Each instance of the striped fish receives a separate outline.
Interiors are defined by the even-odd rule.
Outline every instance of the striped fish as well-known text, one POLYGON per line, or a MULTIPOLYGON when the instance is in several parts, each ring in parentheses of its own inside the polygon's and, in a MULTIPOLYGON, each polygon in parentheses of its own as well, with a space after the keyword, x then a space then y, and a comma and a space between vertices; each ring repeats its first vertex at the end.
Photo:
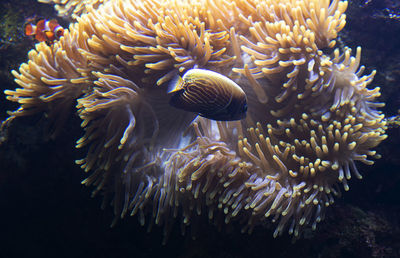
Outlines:
POLYGON ((247 109, 247 101, 245 93, 236 83, 227 77, 213 71, 202 69, 191 69, 185 73, 182 77, 179 76, 171 82, 168 93, 172 94, 170 101, 171 106, 187 111, 196 113, 203 117, 214 120, 221 121, 226 121, 239 120, 245 118, 247 109))

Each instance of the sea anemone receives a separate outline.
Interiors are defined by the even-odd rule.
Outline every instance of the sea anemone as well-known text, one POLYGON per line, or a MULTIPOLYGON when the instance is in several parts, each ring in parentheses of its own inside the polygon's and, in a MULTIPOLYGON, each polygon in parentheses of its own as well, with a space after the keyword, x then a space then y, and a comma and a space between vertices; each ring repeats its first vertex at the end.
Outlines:
POLYGON ((340 184, 348 191, 348 181, 352 176, 362 178, 355 165, 358 160, 369 165, 374 163, 368 157, 379 158, 373 149, 386 137, 384 115, 376 109, 384 105, 374 101, 380 95, 379 88, 367 89, 375 74, 363 75, 364 67, 360 66, 361 48, 357 48, 355 56, 351 56, 351 49, 333 49, 338 32, 345 26, 345 13, 348 2, 336 0, 193 0, 110 0, 97 7, 86 5, 87 12, 76 18, 62 38, 51 46, 39 42, 29 54, 29 62, 21 65, 19 72, 12 72, 21 88, 5 91, 9 100, 21 103, 21 107, 10 114, 9 120, 43 110, 56 118, 55 128, 61 128, 75 100, 85 134, 77 143, 77 148, 88 147, 88 156, 76 162, 91 175, 82 183, 95 186, 94 193, 101 192, 107 201, 111 197, 116 218, 137 214, 142 224, 148 216, 168 232, 173 223, 170 217, 181 218, 184 225, 190 225, 197 217, 206 216, 214 223, 221 224, 236 220, 247 232, 270 218, 278 224, 273 236, 279 235, 285 230, 297 237, 307 225, 314 227, 323 217, 326 209, 340 193, 340 184), (247 119, 231 122, 218 122, 199 117, 191 113, 176 109, 169 105, 168 84, 172 78, 194 68, 200 68, 217 72, 235 81, 246 93, 248 100, 247 119))
POLYGON ((55 4, 55 8, 57 11, 59 16, 66 17, 70 17, 73 19, 75 19, 84 13, 88 13, 88 6, 91 6, 92 8, 96 8, 105 0, 38 0, 39 2, 44 3, 50 3, 55 4))

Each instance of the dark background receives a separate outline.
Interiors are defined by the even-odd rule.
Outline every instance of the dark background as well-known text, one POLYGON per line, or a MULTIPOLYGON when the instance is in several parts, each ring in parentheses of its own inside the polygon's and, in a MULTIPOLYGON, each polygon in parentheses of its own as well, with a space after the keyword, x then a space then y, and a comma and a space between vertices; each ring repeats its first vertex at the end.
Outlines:
MULTIPOLYGON (((101 210, 101 197, 91 198, 91 190, 79 184, 87 176, 73 161, 82 157, 83 153, 74 148, 75 141, 82 135, 79 118, 72 116, 56 140, 48 138, 47 122, 41 114, 15 120, 8 131, 0 134, 0 257, 223 257, 400 257, 400 150, 400 127, 387 130, 389 137, 376 149, 384 156, 373 166, 358 165, 364 180, 351 179, 349 192, 345 192, 327 211, 327 217, 318 226, 316 231, 307 230, 304 238, 293 243, 291 237, 285 234, 277 239, 272 239, 272 230, 258 226, 252 235, 241 234, 238 227, 220 232, 214 227, 205 223, 197 235, 197 240, 193 240, 189 234, 181 236, 179 219, 166 245, 162 245, 162 229, 154 226, 149 234, 146 227, 141 227, 136 217, 129 217, 119 221, 114 228, 109 228, 113 217, 111 207, 101 210)), ((367 72, 377 69, 374 85, 380 85, 382 93, 381 100, 387 103, 384 111, 387 116, 396 115, 400 106, 400 27, 399 4, 395 1, 379 0, 361 1, 351 1, 347 14, 347 24, 339 39, 338 46, 347 45, 353 49, 360 44, 363 48, 362 62, 367 68, 367 72)), ((25 19, 35 14, 47 18, 57 17, 51 5, 40 4, 32 0, 2 0, 0 6, 0 90, 16 88, 10 72, 27 59, 27 53, 33 46, 33 42, 23 36, 22 28, 25 19)), ((0 95, 0 121, 6 118, 6 110, 16 109, 16 105, 6 100, 2 91, 0 95)), ((64 26, 69 22, 58 19, 64 26)))

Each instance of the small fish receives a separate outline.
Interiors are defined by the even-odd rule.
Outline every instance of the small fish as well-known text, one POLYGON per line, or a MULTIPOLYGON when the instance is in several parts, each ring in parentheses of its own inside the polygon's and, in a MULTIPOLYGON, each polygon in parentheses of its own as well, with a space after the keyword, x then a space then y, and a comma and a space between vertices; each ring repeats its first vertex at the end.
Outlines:
POLYGON ((198 113, 200 116, 214 120, 221 121, 226 121, 239 120, 245 118, 247 109, 247 101, 245 93, 236 83, 227 77, 213 71, 201 69, 191 69, 184 74, 183 77, 178 76, 170 84, 168 93, 173 93, 170 102, 171 106, 188 111, 198 113))
POLYGON ((50 20, 45 19, 41 18, 40 19, 30 18, 32 19, 28 19, 24 26, 24 31, 26 36, 31 36, 35 39, 40 42, 44 41, 49 45, 53 44, 55 40, 58 40, 64 33, 64 28, 58 24, 58 21, 54 19, 50 20))

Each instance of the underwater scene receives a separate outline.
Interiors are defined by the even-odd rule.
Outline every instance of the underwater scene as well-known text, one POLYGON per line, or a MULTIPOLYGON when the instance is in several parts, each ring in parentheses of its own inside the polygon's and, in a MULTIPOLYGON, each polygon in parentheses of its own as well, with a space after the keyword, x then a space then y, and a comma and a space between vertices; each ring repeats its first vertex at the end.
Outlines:
POLYGON ((0 2, 0 208, 0 257, 221 257, 400 257, 400 1, 393 0, 26 0, 0 2))

